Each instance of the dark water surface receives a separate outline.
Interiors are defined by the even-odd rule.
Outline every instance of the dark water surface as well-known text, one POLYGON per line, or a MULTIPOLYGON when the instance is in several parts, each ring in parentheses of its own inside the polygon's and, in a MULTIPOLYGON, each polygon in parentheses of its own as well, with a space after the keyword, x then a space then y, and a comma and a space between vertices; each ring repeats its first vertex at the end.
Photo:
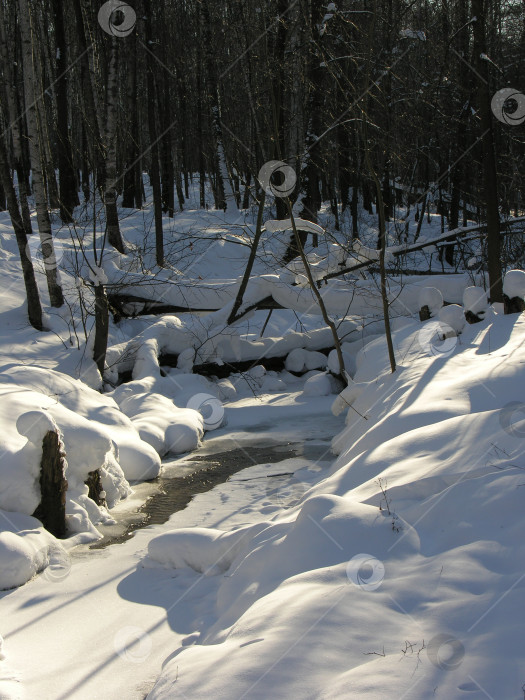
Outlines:
POLYGON ((303 457, 310 460, 329 459, 329 443, 318 440, 310 444, 309 440, 303 443, 274 444, 238 447, 218 453, 204 455, 198 454, 184 459, 184 466, 188 472, 181 476, 169 476, 169 470, 150 483, 157 487, 154 491, 132 516, 124 532, 117 534, 108 534, 90 546, 90 549, 102 549, 110 545, 124 542, 130 538, 135 530, 151 525, 165 523, 172 514, 185 508, 195 495, 205 492, 226 481, 238 471, 257 464, 275 464, 293 457, 303 457))

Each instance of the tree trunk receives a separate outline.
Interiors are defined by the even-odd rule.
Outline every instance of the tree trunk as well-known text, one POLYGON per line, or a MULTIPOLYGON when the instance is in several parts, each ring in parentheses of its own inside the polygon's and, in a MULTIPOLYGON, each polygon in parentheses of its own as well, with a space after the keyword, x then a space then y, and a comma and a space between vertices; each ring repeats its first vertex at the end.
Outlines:
POLYGON ((118 38, 112 36, 108 70, 107 89, 106 155, 105 172, 106 177, 104 198, 106 213, 106 233, 108 241, 115 249, 124 255, 125 249, 120 230, 117 207, 117 193, 116 189, 117 171, 117 120, 118 98, 118 72, 117 68, 118 56, 118 38))
POLYGON ((480 126, 482 138, 483 162, 483 181, 484 199, 486 206, 488 262, 489 284, 490 288, 489 295, 491 302, 503 302, 503 288, 501 262, 500 222, 499 213, 498 180, 495 154, 490 89, 488 63, 482 56, 487 53, 485 24, 489 0, 472 0, 472 13, 477 19, 474 25, 474 62, 479 78, 477 95, 480 114, 480 126))
POLYGON ((104 286, 103 284, 96 284, 94 288, 95 300, 95 337, 93 349, 93 358, 97 366, 102 377, 104 376, 106 354, 109 330, 109 319, 108 302, 104 286))
POLYGON ((73 219, 73 209, 79 204, 76 179, 73 163, 68 121, 69 110, 68 105, 68 72, 69 56, 65 33, 62 0, 53 0, 53 7, 56 47, 56 79, 55 83, 57 118, 57 145, 58 155, 60 215, 63 223, 71 223, 73 219))
POLYGON ((145 33, 146 43, 149 48, 147 55, 147 84, 148 106, 148 123, 150 143, 150 167, 149 171, 152 190, 154 212, 156 255, 156 262, 159 267, 164 267, 164 248, 162 218, 162 198, 159 165, 159 155, 156 116, 157 99, 154 73, 156 66, 152 52, 153 43, 152 38, 153 34, 152 29, 153 14, 150 2, 146 2, 146 7, 148 14, 145 24, 145 33))
POLYGON ((40 140, 37 105, 37 96, 41 91, 41 86, 37 85, 32 42, 32 20, 28 0, 19 0, 19 22, 22 44, 26 114, 32 172, 32 176, 38 225, 42 249, 42 253, 51 305, 58 308, 64 304, 63 292, 59 282, 57 263, 54 249, 42 167, 43 153, 43 145, 40 140))
POLYGON ((57 538, 64 538, 66 534, 66 513, 65 508, 67 488, 68 484, 65 476, 66 458, 62 441, 57 431, 48 431, 43 438, 42 449, 42 455, 40 467, 40 481, 41 501, 33 515, 40 520, 45 528, 57 538))
POLYGON ((21 262, 27 299, 29 323, 37 330, 43 331, 43 318, 39 292, 29 251, 27 235, 28 231, 19 208, 8 164, 3 140, 0 137, 0 181, 6 194, 7 204, 15 234, 21 262))

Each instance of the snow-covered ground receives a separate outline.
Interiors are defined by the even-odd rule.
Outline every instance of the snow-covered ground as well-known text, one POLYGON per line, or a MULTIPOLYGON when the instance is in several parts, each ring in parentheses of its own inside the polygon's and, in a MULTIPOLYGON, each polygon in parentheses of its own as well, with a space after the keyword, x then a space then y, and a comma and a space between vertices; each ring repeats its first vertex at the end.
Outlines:
MULTIPOLYGON (((396 374, 391 374, 378 312, 377 288, 371 278, 323 286, 324 299, 340 325, 345 365, 353 380, 345 391, 328 372, 334 361, 317 353, 331 344, 308 288, 289 285, 300 270, 280 270, 274 262, 284 249, 284 238, 266 239, 249 298, 281 297, 293 310, 274 311, 260 340, 267 313, 260 311, 225 332, 224 321, 248 253, 241 221, 221 220, 222 213, 187 211, 175 219, 169 242, 183 263, 177 294, 212 288, 221 309, 212 314, 156 319, 146 316, 112 323, 107 379, 116 379, 118 370, 133 370, 133 381, 116 387, 102 384, 82 337, 82 326, 67 231, 57 233, 63 240, 62 279, 70 305, 46 320, 53 332, 37 333, 25 321, 22 283, 7 216, 0 214, 0 264, 4 293, 0 301, 0 589, 0 675, 0 698, 78 699, 265 698, 522 698, 525 679, 522 650, 525 591, 523 492, 525 486, 524 317, 488 307, 481 291, 466 288, 483 280, 466 274, 417 279, 417 284, 392 285, 396 374), (162 467, 175 475, 188 464, 173 457, 200 447, 205 429, 203 449, 209 454, 264 444, 314 444, 318 450, 273 464, 254 464, 193 501, 164 524, 138 530, 130 540, 96 551, 88 545, 137 504, 130 495, 137 482, 154 477, 162 467), (44 432, 59 428, 67 457, 67 540, 57 541, 31 515, 38 504, 39 449, 44 432), (261 366, 218 382, 190 374, 194 361, 230 361, 288 354, 284 372, 266 372, 261 366), (94 468, 100 471, 108 508, 89 500, 84 480, 94 468), (157 356, 164 351, 179 354, 178 368, 160 368, 157 356), (433 317, 422 324, 415 314, 424 299, 433 317), (464 325, 465 309, 480 315, 480 324, 464 325), (442 299, 457 304, 440 309, 442 299)), ((129 245, 139 247, 143 212, 125 217, 122 229, 129 245)), ((127 262, 108 254, 106 273, 118 275, 127 262)), ((330 242, 315 263, 332 269, 330 242)), ((522 295, 522 274, 513 274, 507 285, 522 295)), ((147 270, 151 255, 145 243, 141 259, 147 270)), ((433 235, 426 224, 421 235, 433 235)))

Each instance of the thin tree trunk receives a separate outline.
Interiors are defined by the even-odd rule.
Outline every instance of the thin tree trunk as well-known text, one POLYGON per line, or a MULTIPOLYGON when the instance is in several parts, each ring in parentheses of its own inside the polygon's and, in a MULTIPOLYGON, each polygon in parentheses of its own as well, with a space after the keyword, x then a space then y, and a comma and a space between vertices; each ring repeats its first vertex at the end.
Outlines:
POLYGON ((56 57, 56 74, 57 78, 55 83, 57 118, 57 145, 58 155, 60 215, 63 223, 71 223, 73 219, 73 209, 79 204, 76 179, 73 163, 71 143, 68 122, 68 69, 69 57, 64 24, 62 0, 53 0, 53 9, 55 29, 55 36, 57 52, 56 57))
POLYGON ((503 302, 503 288, 501 262, 500 222, 499 215, 498 180, 494 145, 493 120, 489 82, 488 62, 483 56, 487 53, 485 24, 488 5, 488 0, 472 0, 472 14, 477 18, 474 24, 474 63, 479 77, 478 88, 478 99, 480 114, 480 126, 482 137, 484 198, 486 206, 488 262, 488 267, 490 291, 489 295, 491 302, 503 302))
POLYGON ((109 319, 108 302, 104 286, 103 284, 96 284, 94 288, 95 300, 95 337, 93 349, 93 358, 102 377, 104 376, 105 362, 109 330, 109 319))
POLYGON ((31 230, 27 228, 19 208, 13 183, 11 178, 3 139, 0 137, 0 181, 6 194, 7 204, 15 234, 21 262, 27 299, 29 323, 37 330, 43 331, 43 319, 40 298, 29 250, 27 235, 31 230))
POLYGON ((148 123, 150 143, 150 181, 152 189, 155 229, 156 261, 158 266, 164 266, 164 248, 162 218, 162 198, 159 165, 159 153, 157 141, 156 106, 157 105, 154 73, 156 64, 151 53, 153 45, 152 40, 152 27, 153 15, 150 2, 146 2, 146 7, 148 14, 145 24, 145 33, 146 43, 150 49, 147 56, 147 84, 148 106, 148 123))
POLYGON ((104 198, 106 213, 106 231, 108 242, 121 253, 125 253, 124 243, 121 236, 118 216, 116 183, 117 175, 117 134, 118 80, 117 62, 118 58, 118 38, 112 36, 108 71, 107 92, 106 154, 106 178, 104 198))
POLYGON ((253 266, 255 262, 258 245, 263 231, 263 219, 266 194, 263 188, 261 195, 258 210, 258 214, 254 239, 252 243, 248 260, 240 286, 226 324, 230 325, 237 320, 237 314, 242 304, 244 294, 247 288, 253 266))
POLYGON ((41 93, 40 86, 36 86, 36 72, 34 68, 34 58, 32 40, 32 19, 29 7, 28 0, 19 0, 19 22, 22 44, 26 114, 32 171, 32 176, 38 226, 42 248, 42 253, 51 306, 56 307, 63 306, 64 300, 63 293, 59 281, 56 258, 54 249, 42 167, 43 148, 39 138, 39 131, 37 105, 37 96, 41 93))

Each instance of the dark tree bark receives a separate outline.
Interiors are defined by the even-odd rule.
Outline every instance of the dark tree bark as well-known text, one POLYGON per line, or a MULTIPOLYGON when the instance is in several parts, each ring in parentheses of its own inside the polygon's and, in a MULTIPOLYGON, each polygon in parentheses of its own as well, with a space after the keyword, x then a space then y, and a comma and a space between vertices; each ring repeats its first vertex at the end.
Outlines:
POLYGON ((0 181, 6 194, 7 204, 15 234, 21 262, 27 299, 29 323, 37 330, 43 331, 43 319, 40 298, 33 267, 29 252, 27 236, 29 232, 21 214, 10 174, 3 140, 0 137, 0 181))
POLYGON ((125 251, 120 229, 117 206, 117 133, 118 85, 118 38, 112 37, 111 42, 107 84, 107 98, 106 141, 105 145, 106 151, 104 200, 106 212, 106 231, 108 242, 123 255, 125 251))
POLYGON ((57 117, 57 147, 58 155, 60 215, 63 223, 71 223, 73 219, 73 210, 79 203, 76 178, 73 162, 68 120, 69 114, 68 90, 69 70, 69 55, 65 32, 62 0, 53 0, 53 7, 56 48, 56 77, 55 85, 57 117))
POLYGON ((46 194, 43 164, 45 157, 38 108, 38 98, 42 87, 39 83, 37 67, 35 63, 36 58, 32 41, 34 20, 27 0, 19 0, 19 22, 22 41, 26 114, 31 158, 32 176, 35 198, 36 211, 47 283, 51 305, 55 307, 61 307, 64 302, 63 292, 59 281, 56 256, 54 250, 52 234, 46 194))
POLYGON ((102 377, 104 376, 106 354, 109 330, 109 315, 108 302, 104 286, 103 284, 96 284, 94 288, 95 302, 95 337, 93 349, 93 358, 102 377))
POLYGON ((156 63, 152 52, 153 42, 152 44, 153 31, 152 26, 153 14, 150 0, 144 4, 148 12, 145 28, 146 45, 148 46, 147 65, 148 122, 149 134, 151 147, 149 156, 150 160, 149 172, 152 191, 154 212, 155 232, 156 262, 160 267, 164 266, 164 245, 162 221, 162 198, 159 165, 159 156, 156 115, 157 101, 155 78, 156 63))
POLYGON ((33 515, 40 520, 45 528, 57 538, 64 538, 66 534, 66 524, 65 513, 66 493, 68 484, 65 475, 66 456, 63 448, 63 444, 58 433, 54 431, 48 431, 43 439, 40 469, 40 481, 41 501, 33 515))
POLYGON ((489 295, 491 302, 503 302, 503 284, 502 280, 500 226, 497 169, 494 144, 493 119, 491 107, 491 100, 492 96, 490 92, 488 62, 483 56, 487 56, 486 24, 490 0, 472 0, 472 14, 477 18, 474 24, 474 32, 473 61, 479 77, 477 94, 480 117, 480 127, 482 140, 483 162, 483 189, 486 208, 489 282, 490 291, 489 295))

